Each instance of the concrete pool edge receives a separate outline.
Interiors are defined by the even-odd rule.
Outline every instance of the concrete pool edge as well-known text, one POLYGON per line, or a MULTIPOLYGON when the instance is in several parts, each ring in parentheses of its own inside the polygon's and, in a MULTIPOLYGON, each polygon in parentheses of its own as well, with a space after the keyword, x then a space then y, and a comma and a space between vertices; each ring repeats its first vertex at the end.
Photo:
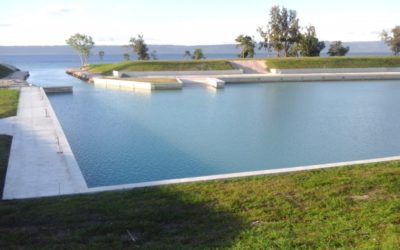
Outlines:
POLYGON ((350 161, 334 163, 320 164, 294 167, 275 169, 233 173, 225 174, 214 175, 195 177, 173 179, 156 181, 144 182, 138 183, 96 187, 90 188, 89 186, 87 193, 93 193, 111 191, 126 190, 140 188, 160 186, 175 184, 193 183, 196 182, 218 180, 223 180, 247 177, 260 176, 289 173, 304 171, 316 170, 333 168, 342 167, 347 167, 357 165, 361 165, 375 163, 385 162, 396 161, 400 160, 400 156, 393 156, 391 157, 387 157, 362 160, 350 161))

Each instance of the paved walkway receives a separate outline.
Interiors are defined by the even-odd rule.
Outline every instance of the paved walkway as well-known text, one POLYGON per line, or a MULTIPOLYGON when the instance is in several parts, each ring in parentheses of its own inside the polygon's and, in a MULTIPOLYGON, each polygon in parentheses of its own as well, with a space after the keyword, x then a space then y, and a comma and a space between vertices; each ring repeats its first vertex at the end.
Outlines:
POLYGON ((25 87, 21 89, 18 112, 16 117, 3 120, 0 123, 0 132, 13 135, 13 139, 3 195, 3 199, 17 199, 59 195, 86 192, 88 188, 66 138, 54 112, 43 90, 37 87, 25 87))

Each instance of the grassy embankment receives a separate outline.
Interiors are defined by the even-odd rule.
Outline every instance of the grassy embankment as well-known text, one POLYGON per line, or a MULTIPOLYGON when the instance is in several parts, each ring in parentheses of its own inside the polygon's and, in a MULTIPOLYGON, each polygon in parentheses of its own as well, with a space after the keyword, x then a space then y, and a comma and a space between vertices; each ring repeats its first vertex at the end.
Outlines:
POLYGON ((20 91, 16 90, 0 89, 0 118, 3 118, 16 115, 17 108, 18 104, 19 92, 20 91))
POLYGON ((271 58, 266 60, 267 68, 288 69, 315 68, 360 68, 383 67, 400 67, 400 57, 304 57, 300 58, 271 58))
POLYGON ((7 76, 13 72, 13 70, 9 69, 10 68, 4 67, 4 66, 0 64, 0 79, 7 76))
MULTIPOLYGON (((19 91, 15 90, 10 90, 4 89, 0 91, 0 118, 3 118, 15 115, 17 110, 19 91)), ((11 143, 12 136, 0 135, 0 196, 2 195, 3 191, 5 176, 7 163, 8 163, 9 152, 11 143)))
MULTIPOLYGON (((4 135, 0 135, 0 198, 2 197, 4 186, 6 173, 8 161, 10 150, 12 140, 11 136, 4 135)), ((0 213, 0 217, 2 216, 0 213)), ((1 207, 1 202, 0 205, 1 207)), ((0 227, 1 229, 1 224, 0 227)))
POLYGON ((4 201, 0 203, 0 248, 67 248, 74 249, 88 247, 95 249, 125 249, 129 248, 154 249, 204 249, 217 248, 252 249, 400 249, 400 162, 389 162, 349 167, 267 176, 139 189, 127 191, 103 193, 88 195, 16 201, 4 201))
POLYGON ((197 61, 134 61, 124 62, 112 64, 94 64, 89 66, 89 71, 105 75, 111 75, 113 70, 124 71, 185 71, 208 70, 229 70, 233 69, 232 65, 228 61, 220 60, 201 60, 197 61))

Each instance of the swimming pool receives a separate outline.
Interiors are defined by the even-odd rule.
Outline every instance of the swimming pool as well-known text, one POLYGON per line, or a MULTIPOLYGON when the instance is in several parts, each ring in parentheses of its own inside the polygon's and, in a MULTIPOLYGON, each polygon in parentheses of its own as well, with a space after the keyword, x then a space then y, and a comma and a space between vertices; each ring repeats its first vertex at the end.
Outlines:
POLYGON ((136 92, 103 89, 79 81, 74 83, 74 95, 53 95, 50 99, 67 136, 89 187, 94 187, 231 173, 252 171, 394 156, 400 154, 400 97, 400 81, 338 82, 243 84, 231 84, 221 91, 198 86, 190 86, 178 91, 136 92))

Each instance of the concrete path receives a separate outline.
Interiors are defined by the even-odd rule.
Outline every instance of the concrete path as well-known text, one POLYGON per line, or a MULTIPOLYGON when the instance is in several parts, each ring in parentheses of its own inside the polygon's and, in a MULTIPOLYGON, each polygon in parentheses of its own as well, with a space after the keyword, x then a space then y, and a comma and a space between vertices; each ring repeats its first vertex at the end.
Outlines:
POLYGON ((2 120, 0 124, 0 131, 13 135, 13 139, 3 195, 3 199, 15 199, 72 194, 86 192, 88 188, 66 138, 62 129, 43 89, 36 87, 22 87, 21 91, 17 116, 10 119, 2 120))

